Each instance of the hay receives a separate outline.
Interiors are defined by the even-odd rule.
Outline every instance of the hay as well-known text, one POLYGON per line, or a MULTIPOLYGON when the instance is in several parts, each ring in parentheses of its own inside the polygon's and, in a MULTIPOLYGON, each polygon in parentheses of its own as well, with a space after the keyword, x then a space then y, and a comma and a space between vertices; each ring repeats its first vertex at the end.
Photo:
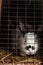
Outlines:
POLYGON ((15 56, 11 53, 3 52, 5 51, 0 51, 0 65, 41 65, 42 62, 41 62, 40 58, 32 57, 27 57, 15 56))

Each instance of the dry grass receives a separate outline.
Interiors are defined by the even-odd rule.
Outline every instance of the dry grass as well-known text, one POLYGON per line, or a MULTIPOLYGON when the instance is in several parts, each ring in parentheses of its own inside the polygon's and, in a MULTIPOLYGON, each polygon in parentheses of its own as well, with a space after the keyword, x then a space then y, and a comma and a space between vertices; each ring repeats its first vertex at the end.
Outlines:
POLYGON ((1 50, 0 51, 0 65, 41 65, 41 63, 40 59, 39 59, 35 57, 34 58, 32 57, 24 58, 26 57, 17 56, 13 56, 13 54, 12 53, 8 53, 1 50))

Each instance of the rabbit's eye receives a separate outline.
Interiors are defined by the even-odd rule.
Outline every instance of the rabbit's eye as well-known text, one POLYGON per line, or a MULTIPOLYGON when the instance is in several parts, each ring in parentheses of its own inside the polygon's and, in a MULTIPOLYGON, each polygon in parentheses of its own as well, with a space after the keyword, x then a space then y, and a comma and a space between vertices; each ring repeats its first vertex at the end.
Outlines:
POLYGON ((31 45, 28 47, 31 48, 31 45))

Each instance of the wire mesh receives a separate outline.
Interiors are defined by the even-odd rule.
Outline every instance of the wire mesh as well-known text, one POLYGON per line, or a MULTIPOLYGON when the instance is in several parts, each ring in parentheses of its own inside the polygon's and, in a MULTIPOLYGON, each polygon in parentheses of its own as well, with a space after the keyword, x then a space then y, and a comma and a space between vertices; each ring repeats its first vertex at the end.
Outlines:
MULTIPOLYGON (((11 59, 12 61, 12 55, 14 59, 12 62, 14 61, 15 63, 17 59, 18 62, 21 62, 26 60, 27 64, 28 63, 28 59, 30 59, 30 57, 33 61, 33 65, 35 65, 35 60, 34 62, 35 58, 38 62, 37 57, 39 60, 38 64, 41 64, 41 62, 43 59, 43 16, 42 11, 43 13, 42 8, 41 0, 2 0, 1 16, 1 21, 0 19, 1 23, 0 28, 1 26, 0 32, 1 30, 0 35, 0 48, 3 52, 3 49, 5 53, 6 52, 9 54, 5 56, 1 59, 8 57, 7 56, 9 57, 10 52, 11 54, 10 60, 11 59), (28 39, 29 40, 25 40, 25 36, 28 32, 29 33, 30 33, 31 37, 30 39, 28 34, 26 39, 28 39), (37 44, 39 46, 37 52, 35 53, 33 55, 33 51, 35 52, 35 48, 36 50, 37 48, 35 44, 37 44), (32 37, 31 33, 34 33, 33 37, 32 37), (28 44, 28 49, 24 48, 27 47, 28 44), (21 58, 24 57, 24 60, 21 58), (31 42, 28 42, 26 41, 30 41, 31 42), (27 43, 25 44, 24 45, 25 42, 27 43), (23 44, 24 46, 24 47, 22 46, 23 44), (30 51, 29 52, 30 49, 32 50, 30 51), (28 51, 28 55, 27 52, 27 50, 28 51), (20 56, 21 59, 19 59, 20 56), (30 43, 30 48, 29 46, 30 43), (33 39, 33 41, 30 40, 32 40, 33 39), (34 44, 33 42, 34 41, 34 44), (33 38, 34 37, 34 39, 33 38), (33 50, 32 49, 33 48, 33 50)), ((30 64, 32 63, 28 64, 29 65, 32 65, 30 64)), ((25 61, 24 63, 24 65, 25 65, 25 61)), ((22 62, 21 65, 23 65, 22 62)), ((31 60, 29 61, 32 62, 31 60)), ((2 61, 3 63, 3 60, 2 61)))

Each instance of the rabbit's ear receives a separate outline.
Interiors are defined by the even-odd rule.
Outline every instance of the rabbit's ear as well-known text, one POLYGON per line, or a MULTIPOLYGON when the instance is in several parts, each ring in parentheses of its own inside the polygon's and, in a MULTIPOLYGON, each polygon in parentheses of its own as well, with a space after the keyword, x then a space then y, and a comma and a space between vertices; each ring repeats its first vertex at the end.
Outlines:
POLYGON ((38 33, 42 32, 43 24, 42 22, 41 26, 40 24, 37 30, 37 32, 40 32, 38 33))
POLYGON ((39 26, 37 31, 40 32, 41 32, 42 28, 42 25, 39 26))
POLYGON ((22 33, 26 31, 25 30, 24 24, 23 24, 21 19, 19 19, 19 28, 22 33))

